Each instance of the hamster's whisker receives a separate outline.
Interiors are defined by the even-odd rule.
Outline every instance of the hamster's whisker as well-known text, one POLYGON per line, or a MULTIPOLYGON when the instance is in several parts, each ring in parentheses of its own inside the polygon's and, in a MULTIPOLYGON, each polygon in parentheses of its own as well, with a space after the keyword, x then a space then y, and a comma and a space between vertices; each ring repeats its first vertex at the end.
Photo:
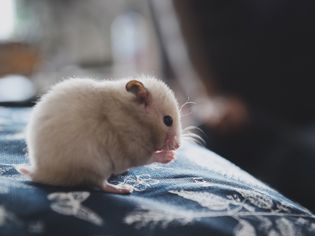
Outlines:
POLYGON ((183 131, 184 133, 188 133, 194 131, 202 133, 204 133, 203 130, 196 126, 188 126, 184 128, 183 131))
MULTIPOLYGON (((182 112, 182 109, 186 106, 192 104, 193 105, 197 104, 195 103, 197 102, 187 101, 185 103, 181 105, 179 111, 182 112)), ((189 100, 189 99, 190 98, 186 99, 189 100)))
POLYGON ((189 126, 183 129, 183 131, 182 136, 183 140, 192 141, 190 142, 201 144, 205 144, 205 141, 198 133, 205 135, 203 131, 199 128, 194 126, 189 126))

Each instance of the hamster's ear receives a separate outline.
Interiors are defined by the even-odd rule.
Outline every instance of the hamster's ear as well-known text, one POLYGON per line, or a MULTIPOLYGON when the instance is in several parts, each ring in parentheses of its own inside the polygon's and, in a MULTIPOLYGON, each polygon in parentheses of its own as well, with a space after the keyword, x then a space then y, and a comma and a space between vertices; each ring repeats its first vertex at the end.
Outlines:
POLYGON ((140 103, 144 103, 146 105, 148 105, 149 101, 149 92, 141 82, 136 80, 130 80, 126 85, 126 89, 127 91, 133 93, 136 97, 137 99, 140 103))

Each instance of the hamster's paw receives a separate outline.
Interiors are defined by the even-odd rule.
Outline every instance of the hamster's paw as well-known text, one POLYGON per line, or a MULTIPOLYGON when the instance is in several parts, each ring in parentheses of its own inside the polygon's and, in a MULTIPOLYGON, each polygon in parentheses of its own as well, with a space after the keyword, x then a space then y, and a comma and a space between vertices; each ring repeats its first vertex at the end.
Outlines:
POLYGON ((133 192, 133 187, 129 185, 115 185, 111 184, 106 181, 101 185, 100 189, 106 192, 120 194, 129 194, 133 192))
POLYGON ((175 152, 172 150, 168 150, 170 151, 161 151, 154 153, 154 156, 153 157, 155 162, 162 163, 168 163, 172 161, 173 159, 174 161, 175 156, 175 152))

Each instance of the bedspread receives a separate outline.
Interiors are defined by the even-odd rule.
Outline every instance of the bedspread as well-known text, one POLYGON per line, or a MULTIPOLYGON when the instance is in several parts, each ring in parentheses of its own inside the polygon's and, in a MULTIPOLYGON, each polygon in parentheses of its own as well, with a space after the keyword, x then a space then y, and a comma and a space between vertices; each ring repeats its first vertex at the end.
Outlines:
POLYGON ((177 152, 175 161, 168 164, 161 164, 157 163, 132 169, 121 175, 111 178, 110 182, 117 184, 128 184, 134 186, 134 192, 129 195, 117 195, 103 192, 98 190, 79 187, 74 188, 58 187, 35 184, 19 174, 13 165, 27 162, 25 138, 25 126, 32 108, 0 108, 0 235, 88 235, 92 236, 139 235, 246 235, 315 235, 315 216, 305 208, 290 200, 218 155, 198 145, 186 142, 177 152))

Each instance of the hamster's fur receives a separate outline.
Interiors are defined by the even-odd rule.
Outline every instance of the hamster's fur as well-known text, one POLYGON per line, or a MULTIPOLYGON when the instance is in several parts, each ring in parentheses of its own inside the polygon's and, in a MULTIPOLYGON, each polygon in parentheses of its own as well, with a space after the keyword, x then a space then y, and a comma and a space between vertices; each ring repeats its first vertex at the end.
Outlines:
POLYGON ((108 183, 107 179, 113 174, 120 174, 129 168, 156 162, 166 163, 174 159, 174 150, 180 146, 181 129, 180 116, 177 102, 173 92, 163 81, 154 78, 142 76, 143 77, 117 80, 70 79, 61 82, 52 87, 50 91, 41 98, 34 108, 27 129, 27 135, 26 140, 30 166, 25 165, 19 166, 19 171, 30 177, 34 182, 62 186, 86 185, 99 187, 105 191, 116 193, 128 193, 133 190, 128 186, 116 186, 108 183))

